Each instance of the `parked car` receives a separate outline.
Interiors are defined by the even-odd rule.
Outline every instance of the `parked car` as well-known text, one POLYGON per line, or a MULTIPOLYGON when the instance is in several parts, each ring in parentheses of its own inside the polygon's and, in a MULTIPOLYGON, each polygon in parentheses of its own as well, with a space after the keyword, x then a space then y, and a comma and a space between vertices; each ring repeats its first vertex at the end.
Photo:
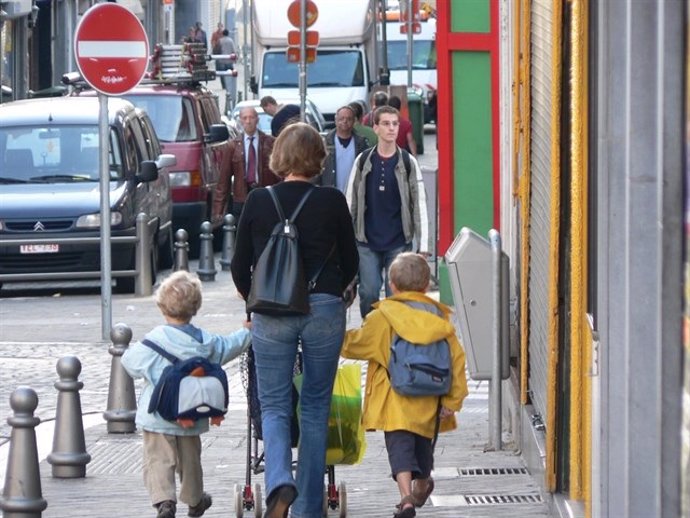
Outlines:
MULTIPOLYGON (((99 103, 96 98, 63 97, 31 99, 0 104, 0 274, 71 273, 100 270, 100 243, 66 243, 63 238, 99 237, 100 233, 99 103), (41 240, 36 244, 4 244, 9 239, 41 240), (45 241, 55 238, 54 244, 45 241)), ((112 98, 108 102, 111 233, 113 237, 136 235, 135 219, 141 211, 153 219, 152 263, 154 280, 157 266, 170 267, 173 261, 172 202, 168 175, 158 173, 174 165, 175 157, 163 153, 151 121, 146 113, 124 100, 112 98)), ((112 242, 112 271, 135 269, 135 244, 116 241, 112 242)), ((134 277, 120 277, 115 279, 117 291, 131 291, 134 287, 134 277)))
MULTIPOLYGON (((270 135, 271 133, 271 126, 272 116, 262 110, 259 99, 240 101, 233 108, 229 116, 230 122, 238 131, 242 131, 239 115, 241 109, 245 107, 251 107, 255 108, 259 116, 259 121, 258 128, 262 131, 270 135)), ((306 98, 305 107, 305 121, 314 127, 319 133, 324 134, 328 132, 325 119, 314 103, 310 100, 306 98)), ((287 104, 293 104, 300 105, 300 99, 277 99, 278 105, 287 104)))
MULTIPOLYGON (((174 155, 178 162, 169 172, 173 203, 173 229, 185 228, 189 235, 190 257, 198 257, 200 227, 202 222, 210 221, 216 185, 220 176, 220 168, 225 154, 229 152, 230 131, 221 118, 217 96, 200 82, 172 78, 166 81, 160 81, 150 84, 144 83, 122 96, 148 113, 162 146, 163 152, 174 155)), ((82 96, 96 95, 92 90, 76 90, 75 94, 82 96)))

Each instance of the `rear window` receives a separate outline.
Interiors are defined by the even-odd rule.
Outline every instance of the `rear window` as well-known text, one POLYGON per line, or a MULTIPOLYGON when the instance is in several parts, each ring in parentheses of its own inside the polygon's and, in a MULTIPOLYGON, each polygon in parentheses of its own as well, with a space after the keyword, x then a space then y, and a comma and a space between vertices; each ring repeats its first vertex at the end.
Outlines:
MULTIPOLYGON (((3 181, 36 182, 99 181, 99 144, 98 125, 78 126, 74 125, 54 126, 41 127, 0 127, 0 175, 3 181)), ((112 179, 120 179, 123 175, 122 161, 115 132, 111 129, 110 135, 111 143, 109 153, 110 174, 112 179)))
POLYGON ((197 128, 194 119, 193 103, 187 98, 177 95, 125 95, 126 99, 136 106, 145 110, 150 117, 159 140, 165 142, 181 142, 198 140, 197 128))

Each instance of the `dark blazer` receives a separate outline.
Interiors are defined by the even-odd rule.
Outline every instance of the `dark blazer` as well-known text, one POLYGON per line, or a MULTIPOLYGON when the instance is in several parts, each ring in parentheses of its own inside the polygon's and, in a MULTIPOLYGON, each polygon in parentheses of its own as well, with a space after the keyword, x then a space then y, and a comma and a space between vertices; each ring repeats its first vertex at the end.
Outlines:
MULTIPOLYGON (((244 203, 250 189, 245 179, 245 167, 246 161, 243 140, 245 134, 241 135, 230 141, 230 149, 221 165, 220 178, 216 188, 216 193, 213 210, 214 219, 223 216, 226 212, 228 196, 232 185, 232 201, 239 203, 244 203)), ((257 171, 258 175, 257 182, 258 186, 266 186, 278 183, 281 179, 270 170, 269 163, 273 145, 275 139, 257 129, 258 141, 257 171)))
MULTIPOLYGON (((331 130, 325 137, 327 155, 324 161, 322 172, 318 182, 321 185, 334 187, 336 184, 335 180, 336 168, 336 149, 335 144, 336 130, 331 130)), ((363 151, 370 147, 367 139, 353 132, 352 135, 354 140, 355 148, 355 158, 363 151)))

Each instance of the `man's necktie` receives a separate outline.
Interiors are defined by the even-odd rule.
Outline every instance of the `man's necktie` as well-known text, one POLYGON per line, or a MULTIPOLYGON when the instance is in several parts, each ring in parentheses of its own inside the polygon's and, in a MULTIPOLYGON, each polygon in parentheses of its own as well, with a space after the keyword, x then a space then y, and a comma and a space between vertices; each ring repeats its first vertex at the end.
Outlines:
POLYGON ((254 137, 250 135, 249 140, 248 158, 247 165, 247 182, 250 186, 256 182, 256 151, 254 147, 253 142, 254 137))

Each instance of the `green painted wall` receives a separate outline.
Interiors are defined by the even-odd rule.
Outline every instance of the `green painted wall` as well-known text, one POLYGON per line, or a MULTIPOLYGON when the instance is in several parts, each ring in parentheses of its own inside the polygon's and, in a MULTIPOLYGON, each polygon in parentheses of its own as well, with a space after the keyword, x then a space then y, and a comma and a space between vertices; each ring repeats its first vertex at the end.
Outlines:
POLYGON ((454 167, 454 231, 455 235, 464 225, 484 236, 493 225, 493 183, 491 119, 491 87, 490 54, 486 52, 455 52, 452 57, 453 75, 454 167))
MULTIPOLYGON (((452 68, 453 128, 453 175, 454 203, 453 216, 454 236, 458 233, 462 227, 468 227, 483 236, 493 227, 493 159, 491 97, 491 57, 489 52, 455 51, 451 57, 452 68)), ((445 303, 452 304, 452 299, 445 266, 439 269, 441 300, 445 303)))
POLYGON ((451 32, 465 32, 486 33, 490 32, 490 0, 451 0, 450 9, 451 7, 451 32))

